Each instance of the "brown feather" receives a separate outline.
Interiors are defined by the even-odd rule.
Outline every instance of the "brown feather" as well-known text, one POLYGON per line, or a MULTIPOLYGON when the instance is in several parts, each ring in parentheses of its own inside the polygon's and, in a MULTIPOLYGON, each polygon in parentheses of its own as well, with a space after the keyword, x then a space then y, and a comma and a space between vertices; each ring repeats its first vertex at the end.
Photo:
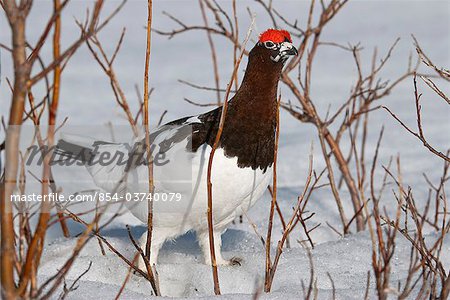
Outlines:
MULTIPOLYGON (((250 167, 254 169, 260 168, 265 171, 273 162, 275 140, 277 98, 277 88, 283 64, 273 62, 270 57, 272 51, 258 44, 250 52, 247 68, 241 86, 229 103, 226 119, 220 143, 220 147, 224 149, 225 155, 229 157, 238 157, 238 167, 250 167)), ((198 117, 202 123, 193 124, 192 148, 194 152, 202 145, 206 143, 212 146, 218 129, 222 109, 218 108, 198 117)))

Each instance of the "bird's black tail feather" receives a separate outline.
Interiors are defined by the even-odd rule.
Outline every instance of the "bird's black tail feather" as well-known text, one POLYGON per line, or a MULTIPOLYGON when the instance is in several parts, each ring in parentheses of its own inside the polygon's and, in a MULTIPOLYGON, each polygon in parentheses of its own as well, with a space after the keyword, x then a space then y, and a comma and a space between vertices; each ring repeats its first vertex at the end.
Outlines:
POLYGON ((87 163, 91 162, 94 156, 93 149, 88 147, 83 146, 68 142, 62 139, 60 139, 57 144, 54 152, 62 158, 65 158, 80 161, 86 164, 87 163))

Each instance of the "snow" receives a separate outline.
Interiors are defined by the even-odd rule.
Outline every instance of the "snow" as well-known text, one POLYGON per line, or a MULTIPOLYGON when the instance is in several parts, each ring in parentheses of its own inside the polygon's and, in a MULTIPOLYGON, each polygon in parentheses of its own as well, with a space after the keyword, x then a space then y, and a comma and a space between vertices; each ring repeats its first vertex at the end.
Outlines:
MULTIPOLYGON (((329 273, 334 282, 338 299, 362 299, 366 290, 367 272, 371 270, 371 241, 368 232, 363 232, 335 241, 321 243, 312 250, 314 277, 317 281, 317 286, 319 299, 330 299, 332 291, 332 285, 327 273, 329 273)), ((157 268, 161 285, 161 293, 165 296, 193 298, 213 294, 211 268, 201 263, 202 256, 193 234, 186 234, 175 241, 166 243, 160 253, 160 264, 157 268)), ((253 234, 240 230, 229 229, 224 235, 224 256, 230 258, 236 256, 243 258, 242 266, 219 267, 219 277, 222 293, 231 299, 238 298, 251 298, 253 293, 261 289, 263 283, 262 272, 264 265, 264 249, 260 240, 253 234)), ((127 266, 112 253, 107 251, 106 256, 102 256, 97 242, 94 237, 81 253, 67 277, 68 285, 80 275, 92 261, 92 268, 81 280, 80 286, 76 291, 69 293, 68 299, 78 299, 92 293, 101 294, 104 299, 112 298, 119 290, 128 270, 127 266)), ((303 297, 302 281, 307 287, 310 279, 310 267, 306 249, 297 247, 284 250, 275 278, 272 293, 268 295, 262 295, 264 299, 287 299, 303 297)), ((44 256, 41 265, 41 273, 50 274, 68 258, 75 243, 74 239, 57 239, 47 246, 48 255, 44 256)), ((409 260, 410 245, 408 241, 400 237, 397 242, 397 247, 392 263, 392 282, 406 280, 409 260)), ((133 275, 127 285, 124 300, 128 297, 135 299, 147 298, 152 288, 144 278, 133 275)), ((129 241, 125 229, 116 229, 103 233, 115 248, 123 253, 133 253, 134 249, 129 241)), ((442 261, 447 262, 446 269, 450 266, 450 244, 448 240, 442 251, 442 261)), ((374 278, 372 275, 370 283, 370 296, 374 297, 374 278)), ((145 231, 145 227, 137 227, 132 231, 135 236, 145 231)), ((426 236, 427 239, 434 236, 426 236)))
MULTIPOLYGON (((384 54, 398 36, 402 38, 383 74, 383 78, 390 79, 401 74, 406 69, 409 52, 414 51, 410 34, 414 34, 426 52, 437 64, 448 68, 450 64, 450 3, 445 1, 351 1, 324 32, 323 41, 360 43, 365 49, 361 57, 364 71, 369 67, 373 47, 378 46, 380 55, 384 54)), ((185 79, 204 86, 214 86, 208 45, 204 33, 196 31, 169 40, 153 33, 150 85, 156 88, 151 99, 151 123, 156 124, 162 112, 167 109, 166 121, 206 110, 181 101, 184 97, 206 103, 215 101, 215 93, 195 90, 180 83, 176 79, 185 79)), ((367 272, 371 270, 371 243, 368 231, 341 238, 327 226, 327 222, 339 228, 339 218, 334 200, 328 189, 319 189, 312 194, 308 209, 316 214, 308 223, 309 227, 321 224, 311 235, 316 245, 312 252, 319 299, 331 299, 332 288, 328 272, 335 283, 337 299, 362 299, 366 289, 367 272)), ((63 75, 59 120, 69 117, 68 125, 92 136, 109 139, 109 127, 104 125, 111 121, 115 131, 122 131, 127 121, 115 102, 107 79, 84 46, 73 58, 63 75)), ((386 128, 379 159, 378 175, 391 156, 401 155, 404 184, 412 186, 418 206, 423 207, 428 189, 421 173, 426 173, 434 181, 441 177, 442 161, 433 156, 413 137, 409 135, 381 109, 371 114, 368 144, 368 158, 373 154, 379 130, 383 124, 386 128)), ((299 122, 282 111, 278 174, 278 196, 281 209, 286 217, 290 216, 292 208, 304 186, 307 173, 310 143, 314 142, 314 168, 319 172, 324 166, 314 127, 299 122)), ((189 233, 166 244, 160 252, 160 263, 157 268, 163 296, 213 298, 211 267, 205 265, 194 234, 189 233)), ((221 289, 225 299, 251 299, 256 291, 262 292, 265 252, 260 240, 245 217, 241 225, 238 219, 223 236, 224 258, 243 257, 242 266, 219 267, 221 289)), ((127 27, 123 48, 117 59, 115 68, 133 112, 138 110, 133 84, 142 85, 145 38, 146 2, 131 0, 100 36, 110 54, 122 27, 127 27)), ((96 239, 92 238, 81 252, 66 279, 69 286, 92 262, 91 270, 79 280, 79 287, 68 295, 68 299, 114 299, 129 269, 115 254, 107 250, 105 257, 101 253, 96 239)), ((329 104, 333 112, 347 96, 357 74, 350 54, 335 48, 323 46, 315 59, 312 92, 318 109, 324 116, 329 104)), ((307 251, 296 242, 305 238, 299 226, 290 236, 291 249, 285 249, 282 255, 271 294, 260 293, 262 299, 283 299, 303 297, 302 282, 307 286, 311 276, 307 251)), ((442 149, 450 149, 450 110, 419 81, 419 88, 422 95, 424 131, 431 143, 442 149)), ((57 225, 52 226, 47 235, 46 246, 39 275, 40 282, 54 274, 70 255, 83 226, 69 221, 72 238, 64 239, 57 225)), ((177 26, 160 13, 166 9, 189 24, 198 24, 201 19, 195 1, 155 1, 153 24, 155 28, 169 30, 177 26)), ((103 236, 130 259, 135 252, 127 234, 124 224, 129 224, 136 239, 145 229, 129 212, 121 216, 101 232, 103 236)), ((415 126, 412 80, 407 79, 380 103, 389 107, 408 124, 415 126)), ((407 278, 410 244, 399 235, 393 260, 392 285, 407 278)), ((69 174, 55 170, 66 194, 95 187, 82 167, 69 174)), ((63 44, 67 45, 79 34, 72 17, 84 15, 85 2, 73 1, 63 14, 63 44)), ((242 35, 249 23, 246 6, 257 12, 256 29, 251 38, 271 24, 263 10, 252 1, 237 1, 242 35)), ((148 299, 151 292, 150 284, 140 276, 132 275, 121 298, 126 299, 148 299)), ((266 232, 270 198, 267 192, 249 213, 249 217, 264 237, 266 232)), ((51 2, 40 1, 32 10, 28 36, 35 41, 45 25, 41 17, 48 14, 51 2)), ((216 38, 222 87, 226 85, 231 73, 230 45, 222 39, 216 38)), ((283 1, 278 4, 280 12, 293 19, 305 20, 308 2, 283 1)), ((2 84, 12 73, 12 66, 6 52, 2 51, 2 84)), ((3 87, 0 91, 1 116, 9 114, 4 108, 9 107, 9 91, 3 87)), ((396 203, 389 185, 383 199, 389 213, 395 211, 396 203)), ((450 267, 450 241, 447 237, 441 255, 447 271, 450 267)), ((281 223, 275 215, 273 247, 281 236, 281 223)), ((349 216, 352 210, 345 189, 340 193, 349 216)), ((0 36, 1 43, 9 42, 8 32, 2 29, 0 36)), ((373 273, 370 282, 370 297, 375 298, 373 273)), ((120 2, 112 1, 105 4, 109 12, 120 2)), ((283 87, 282 94, 288 99, 293 96, 283 87)), ((91 207, 93 203, 74 207, 81 210, 91 207)), ((424 239, 433 240, 435 234, 429 231, 424 239)), ((51 49, 44 47, 44 57, 50 57, 51 49)), ((1 27, 6 28, 6 19, 1 17, 1 27)), ((448 86, 439 86, 448 92, 448 86)))

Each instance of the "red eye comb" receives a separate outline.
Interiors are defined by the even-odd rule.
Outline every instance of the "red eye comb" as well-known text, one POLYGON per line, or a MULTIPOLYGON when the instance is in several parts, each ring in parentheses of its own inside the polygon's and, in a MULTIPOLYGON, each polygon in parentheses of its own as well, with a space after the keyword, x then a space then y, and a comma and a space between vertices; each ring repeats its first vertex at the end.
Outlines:
POLYGON ((267 41, 270 41, 275 43, 279 43, 283 42, 287 40, 292 43, 291 35, 288 31, 284 30, 268 29, 260 35, 259 40, 259 41, 263 43, 267 41))

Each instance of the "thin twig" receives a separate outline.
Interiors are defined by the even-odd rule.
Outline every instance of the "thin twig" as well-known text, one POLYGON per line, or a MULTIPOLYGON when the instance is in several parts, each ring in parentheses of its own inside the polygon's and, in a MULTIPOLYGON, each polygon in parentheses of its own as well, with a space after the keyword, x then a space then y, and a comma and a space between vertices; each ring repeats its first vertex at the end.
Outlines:
MULTIPOLYGON (((207 179, 208 203, 208 210, 207 210, 209 238, 211 257, 211 262, 213 275, 214 285, 214 291, 216 295, 220 295, 220 289, 218 277, 217 266, 215 252, 214 242, 213 225, 213 216, 212 201, 213 197, 212 192, 212 184, 211 179, 212 167, 212 163, 214 158, 214 154, 219 144, 225 121, 226 114, 228 105, 228 99, 235 75, 238 69, 244 53, 242 50, 239 58, 237 61, 233 71, 231 79, 226 91, 218 130, 215 139, 213 146, 210 153, 208 162, 207 179)), ((254 17, 249 29, 246 37, 243 43, 244 50, 247 43, 251 34, 254 22, 254 17)))

